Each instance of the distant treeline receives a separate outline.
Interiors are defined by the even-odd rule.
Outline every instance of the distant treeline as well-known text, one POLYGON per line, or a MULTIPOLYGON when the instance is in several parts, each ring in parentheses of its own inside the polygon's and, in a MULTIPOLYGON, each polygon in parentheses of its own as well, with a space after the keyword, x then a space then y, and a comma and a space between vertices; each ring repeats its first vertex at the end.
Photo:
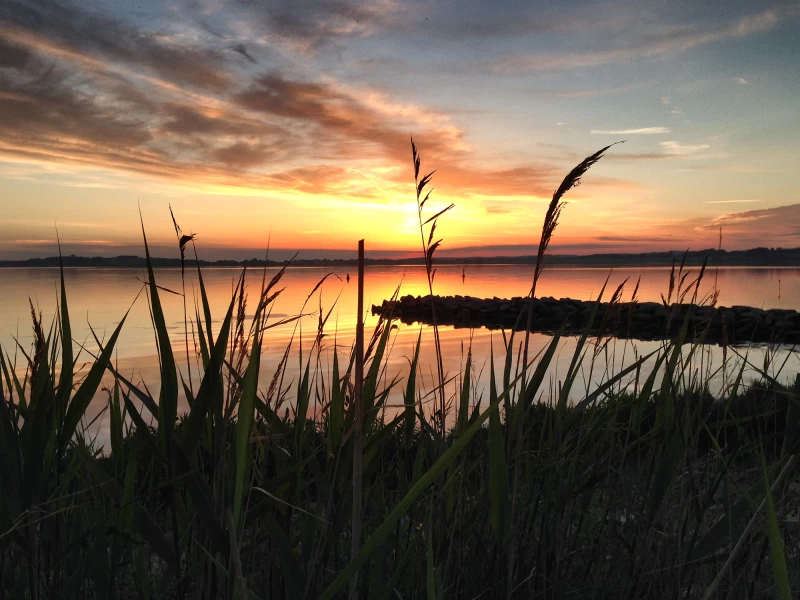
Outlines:
MULTIPOLYGON (((591 266, 604 267, 627 266, 670 266, 675 261, 679 262, 685 259, 685 265, 699 266, 708 257, 708 266, 800 266, 800 248, 783 249, 759 247, 750 250, 732 251, 709 249, 688 252, 680 251, 669 251, 632 254, 614 253, 583 255, 549 255, 547 261, 550 266, 591 266)), ((204 267, 282 266, 288 264, 300 267, 322 267, 353 266, 357 263, 356 259, 300 259, 277 261, 252 258, 240 261, 232 260, 198 261, 204 267)), ((72 255, 63 257, 64 267, 145 268, 145 258, 137 256, 86 257, 72 255)), ((536 255, 517 256, 463 257, 439 257, 436 264, 443 265, 516 264, 524 265, 536 263, 536 255)), ((59 257, 49 257, 20 260, 0 260, 0 267, 59 267, 59 257)), ((415 256, 403 258, 366 258, 366 265, 423 265, 423 258, 415 256)), ((153 267, 181 267, 180 259, 153 257, 153 267)), ((193 259, 187 259, 184 265, 193 267, 197 262, 193 259)))

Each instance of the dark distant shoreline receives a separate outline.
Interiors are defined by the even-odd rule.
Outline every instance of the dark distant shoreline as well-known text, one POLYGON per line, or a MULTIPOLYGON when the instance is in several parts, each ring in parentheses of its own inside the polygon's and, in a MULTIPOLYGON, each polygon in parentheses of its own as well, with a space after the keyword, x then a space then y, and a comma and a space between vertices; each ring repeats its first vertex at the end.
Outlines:
MULTIPOLYGON (((673 251, 631 254, 549 255, 546 263, 551 266, 597 267, 644 267, 671 266, 675 260, 678 264, 685 258, 686 266, 700 266, 707 257, 709 267, 720 266, 800 266, 800 248, 786 249, 755 248, 750 250, 730 251, 710 249, 686 252, 673 251)), ((295 267, 326 267, 353 266, 357 264, 357 259, 296 259, 292 261, 273 261, 254 258, 240 261, 233 260, 199 261, 200 267, 254 267, 273 266, 278 267, 290 264, 295 267)), ((70 267, 127 268, 145 268, 145 259, 139 256, 85 257, 72 255, 63 257, 63 266, 70 267)), ((520 256, 460 257, 440 257, 435 261, 439 265, 477 265, 486 264, 533 265, 536 261, 536 255, 520 256)), ((59 257, 18 260, 0 260, 0 267, 36 268, 41 267, 59 267, 59 257)), ((406 265, 423 265, 422 257, 410 256, 396 259, 367 258, 365 264, 379 266, 406 265)), ((180 259, 153 257, 153 266, 158 268, 181 267, 180 259)), ((196 267, 196 261, 188 258, 185 263, 185 267, 196 267)))

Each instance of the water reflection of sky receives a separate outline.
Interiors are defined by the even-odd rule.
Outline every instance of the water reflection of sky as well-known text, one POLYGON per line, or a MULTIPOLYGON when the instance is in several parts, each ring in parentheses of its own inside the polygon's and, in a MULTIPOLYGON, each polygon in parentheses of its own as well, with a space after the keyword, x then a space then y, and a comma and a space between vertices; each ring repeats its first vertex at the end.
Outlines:
MULTIPOLYGON (((131 305, 142 285, 144 272, 127 269, 66 269, 65 276, 74 339, 94 350, 89 322, 100 337, 107 338, 126 311, 131 308, 115 351, 121 372, 134 380, 144 379, 154 394, 158 387, 158 373, 154 337, 145 295, 131 305)), ((287 382, 297 377, 299 370, 297 349, 301 339, 306 352, 317 330, 319 304, 326 313, 336 302, 326 327, 321 366, 328 370, 334 344, 343 360, 354 339, 357 285, 355 268, 337 268, 308 302, 304 312, 312 313, 296 322, 267 330, 262 361, 262 387, 266 389, 289 341, 294 337, 292 358, 287 367, 287 382)), ((709 270, 701 286, 701 296, 718 287, 720 305, 744 304, 758 307, 800 309, 800 268, 720 268, 718 273, 709 270)), ((14 336, 26 349, 31 340, 29 296, 49 323, 55 312, 58 271, 54 269, 2 269, 4 301, 0 306, 0 341, 6 354, 14 354, 14 336)), ((669 285, 669 268, 590 269, 586 268, 555 268, 544 271, 537 295, 586 299, 596 298, 607 277, 609 292, 628 277, 623 298, 628 300, 640 275, 639 300, 658 301, 669 285)), ((461 266, 440 267, 434 283, 436 294, 493 297, 525 296, 530 285, 531 267, 484 265, 467 267, 463 283, 461 266)), ((453 379, 447 392, 454 396, 471 338, 474 361, 475 401, 487 394, 490 348, 498 371, 505 357, 503 332, 445 327, 441 331, 445 370, 453 379)), ((368 336, 377 321, 368 308, 391 296, 400 284, 400 295, 428 293, 424 272, 420 267, 368 267, 365 286, 366 327, 368 336)), ((392 349, 384 377, 405 376, 417 337, 422 330, 420 383, 425 390, 431 390, 435 361, 432 332, 426 327, 400 325, 392 336, 392 349)), ((612 340, 591 367, 588 358, 573 390, 573 397, 581 394, 637 358, 658 349, 660 342, 612 340)), ((277 288, 285 288, 276 301, 272 313, 272 322, 297 314, 311 291, 328 270, 321 268, 288 269, 277 288)), ((206 269, 203 275, 216 328, 220 325, 240 271, 236 269, 206 269)), ((736 354, 728 350, 729 364, 722 370, 722 348, 710 345, 694 357, 691 375, 710 373, 713 391, 719 390, 735 370, 736 354)), ((182 297, 165 292, 160 295, 177 358, 186 369, 182 297)), ((556 389, 566 373, 576 344, 574 337, 562 340, 545 384, 556 389)), ((798 355, 785 349, 776 351, 770 369, 784 381, 800 370, 798 355)), ((165 269, 155 272, 158 285, 180 292, 182 288, 179 269, 165 269)), ((262 270, 248 272, 245 285, 251 299, 247 313, 252 314, 262 279, 262 270)), ((194 298, 200 298, 196 272, 187 272, 186 289, 190 319, 194 318, 194 298)), ((532 353, 542 350, 552 340, 548 335, 531 335, 532 353)), ((764 347, 747 350, 749 360, 760 368, 764 361, 764 347)), ((93 411, 102 408, 102 401, 96 401, 93 411)), ((516 346, 524 337, 518 333, 514 342, 516 346)), ((268 281, 277 270, 267 271, 268 281)), ((694 280, 697 269, 686 280, 694 280)), ((650 370, 645 366, 641 378, 650 370)))

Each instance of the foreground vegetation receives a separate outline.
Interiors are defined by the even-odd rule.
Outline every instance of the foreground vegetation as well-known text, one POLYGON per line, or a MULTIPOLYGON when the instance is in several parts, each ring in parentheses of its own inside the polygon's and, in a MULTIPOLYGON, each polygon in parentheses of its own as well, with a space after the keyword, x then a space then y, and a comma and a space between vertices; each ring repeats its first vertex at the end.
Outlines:
MULTIPOLYGON (((743 381, 745 361, 731 374, 721 397, 711 398, 708 385, 717 372, 696 368, 702 341, 686 346, 688 321, 652 355, 637 357, 572 403, 582 371, 604 372, 605 338, 592 334, 594 313, 578 339, 569 370, 554 388, 546 376, 561 338, 558 333, 541 353, 530 357, 526 333, 509 333, 504 364, 491 364, 488 397, 476 398, 471 351, 455 378, 443 372, 437 334, 436 386, 422 386, 418 342, 406 380, 392 379, 386 368, 392 334, 392 316, 381 320, 364 349, 337 347, 327 335, 324 310, 311 348, 287 349, 279 365, 261 366, 261 342, 283 271, 262 283, 250 321, 242 279, 221 322, 213 319, 198 269, 200 299, 186 326, 186 379, 178 368, 180 349, 173 350, 159 299, 159 289, 148 253, 147 294, 156 335, 161 377, 157 395, 116 371, 111 357, 125 318, 84 369, 73 350, 67 294, 62 275, 59 314, 49 328, 33 313, 35 342, 21 375, 8 352, 0 352, 0 598, 335 598, 642 598, 789 598, 800 585, 794 473, 798 443, 800 381, 783 387, 763 364, 757 384, 743 381), (106 392, 110 447, 99 447, 84 414, 106 392), (301 366, 298 381, 286 381, 286 363, 297 358, 301 366), (190 334, 198 345, 198 372, 191 373, 190 334), (275 374, 267 390, 257 387, 262 367, 275 374), (187 414, 177 414, 181 395, 190 402, 187 414), (456 381, 459 393, 446 395, 456 381)), ((420 179, 417 151, 413 151, 425 266, 433 289, 436 217, 424 221, 426 175, 420 179)), ((541 257, 558 221, 562 197, 606 149, 579 164, 556 193, 543 229, 541 257)), ((703 269, 691 283, 678 268, 664 303, 669 306, 697 293, 703 269)), ((544 265, 540 256, 534 275, 531 298, 544 265)), ((191 241, 175 224, 181 250, 191 241)))

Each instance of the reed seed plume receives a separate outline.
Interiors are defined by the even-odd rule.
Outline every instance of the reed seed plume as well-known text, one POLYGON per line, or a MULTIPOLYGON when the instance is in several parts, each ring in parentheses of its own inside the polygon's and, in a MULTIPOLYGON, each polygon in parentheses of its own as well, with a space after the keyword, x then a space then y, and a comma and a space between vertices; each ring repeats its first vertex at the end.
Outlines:
POLYGON ((562 199, 568 191, 580 185, 581 179, 590 168, 599 161, 608 149, 615 145, 625 143, 624 139, 609 145, 587 157, 572 169, 563 180, 554 193, 545 215, 543 226, 537 253, 536 273, 538 277, 544 267, 545 255, 560 218, 562 209, 567 203, 562 199))
POLYGON ((191 233, 193 234, 182 234, 178 242, 179 244, 179 248, 181 251, 183 257, 184 255, 185 248, 188 242, 195 240, 197 234, 191 233))
POLYGON ((421 157, 412 137, 411 142, 418 218, 422 248, 431 303, 432 322, 436 355, 438 381, 437 388, 440 417, 440 434, 443 439, 445 435, 445 417, 447 407, 445 397, 445 378, 440 338, 436 315, 436 309, 434 300, 433 287, 436 271, 433 265, 433 258, 443 239, 433 240, 439 218, 456 206, 452 203, 423 221, 423 210, 433 190, 428 190, 424 197, 422 195, 431 180, 436 170, 432 171, 420 178, 421 157), (429 228, 427 238, 424 230, 428 224, 429 228))
MULTIPOLYGON (((704 277, 708 262, 708 256, 706 256, 702 264, 698 275, 696 279, 692 284, 693 290, 691 303, 696 304, 700 295, 700 285, 704 277)), ((712 292, 712 297, 716 302, 716 292, 712 292)))
POLYGON ((666 307, 670 305, 672 301, 672 296, 675 289, 676 275, 675 271, 676 265, 676 259, 673 257, 672 265, 670 271, 668 289, 668 293, 666 297, 661 293, 662 304, 666 307))
POLYGON ((178 225, 170 203, 169 208, 170 214, 178 242, 181 260, 181 273, 183 278, 185 266, 185 249, 188 243, 193 242, 196 238, 196 233, 183 234, 181 227, 178 225))
POLYGON ((626 335, 630 337, 631 328, 633 319, 638 303, 638 293, 641 281, 641 274, 637 279, 628 307, 628 312, 626 324, 626 335))
POLYGON ((558 225, 562 210, 565 205, 563 198, 567 192, 581 183, 581 179, 590 168, 600 160, 607 150, 613 146, 625 142, 623 140, 609 145, 588 156, 571 170, 563 180, 554 193, 545 215, 538 247, 536 264, 534 270, 533 279, 529 295, 530 300, 527 313, 527 322, 523 356, 523 365, 527 364, 530 332, 533 320, 533 301, 535 297, 537 284, 545 265, 546 259, 546 253, 555 231, 558 225))
POLYGON ((32 323, 34 342, 33 351, 28 359, 29 369, 29 377, 31 382, 36 380, 41 366, 46 358, 47 348, 46 340, 42 324, 42 314, 35 309, 32 299, 28 298, 32 323))
POLYGON ((180 253, 182 292, 183 300, 184 324, 186 359, 189 383, 190 390, 193 395, 192 370, 189 355, 188 328, 187 324, 188 322, 186 303, 185 276, 185 250, 188 243, 195 241, 195 234, 183 234, 181 229, 176 220, 171 204, 169 204, 169 211, 178 241, 178 245, 180 253))
POLYGON ((609 301, 605 312, 598 328, 595 344, 595 359, 601 351, 606 348, 612 339, 611 325, 620 318, 622 312, 621 307, 622 297, 624 288, 629 278, 625 278, 614 291, 609 301))

